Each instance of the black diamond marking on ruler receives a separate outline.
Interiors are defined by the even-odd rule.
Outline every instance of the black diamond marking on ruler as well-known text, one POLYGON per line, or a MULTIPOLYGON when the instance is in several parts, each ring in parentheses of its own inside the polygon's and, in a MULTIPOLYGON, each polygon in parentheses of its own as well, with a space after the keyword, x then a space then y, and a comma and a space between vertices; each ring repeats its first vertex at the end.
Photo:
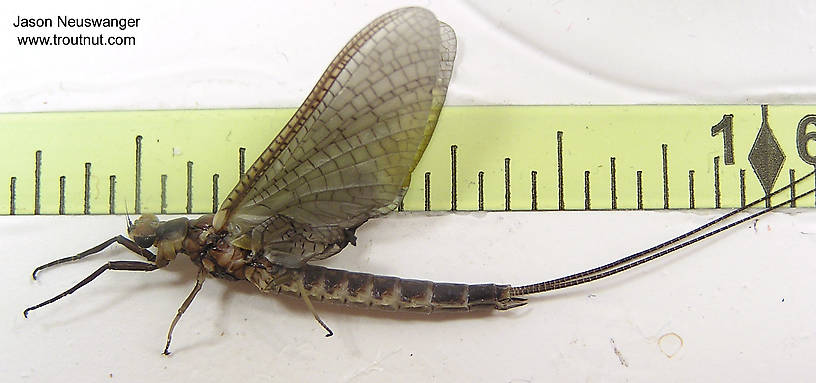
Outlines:
POLYGON ((212 179, 212 212, 213 214, 217 213, 218 207, 218 185, 219 173, 214 173, 212 179))
POLYGON ((721 208, 720 200, 721 202, 720 183, 719 164, 720 160, 720 156, 714 156, 714 190, 715 204, 715 208, 721 208))
POLYGON ((791 196, 790 203, 790 207, 792 208, 796 207, 796 202, 795 195, 796 197, 795 186, 795 170, 793 169, 789 169, 790 189, 791 196))
POLYGON ((617 209, 617 204, 616 181, 616 176, 615 157, 610 157, 610 176, 611 198, 611 209, 617 209))
POLYGON ((536 212, 537 208, 537 171, 533 170, 532 172, 531 170, 531 210, 536 212))
POLYGON ((510 211, 510 200, 511 196, 510 183, 510 158, 504 158, 504 170, 505 192, 505 211, 510 211))
POLYGON ((113 215, 114 213, 115 215, 115 194, 116 176, 112 174, 109 178, 109 214, 113 215))
POLYGON ((135 201, 134 212, 137 214, 141 213, 141 191, 142 169, 142 142, 143 138, 141 135, 137 135, 135 141, 136 146, 135 151, 135 201))
POLYGON ((64 176, 60 176, 59 179, 59 204, 58 211, 60 215, 64 215, 65 213, 65 189, 66 177, 64 176))
POLYGON ((638 211, 643 209, 643 205, 642 182, 642 170, 637 170, 636 173, 636 189, 637 207, 638 211))
POLYGON ((585 210, 590 210, 591 208, 590 191, 590 171, 585 171, 584 174, 584 194, 585 210))
POLYGON ((167 213, 167 175, 162 173, 161 178, 161 188, 160 197, 161 195, 160 211, 163 215, 167 213))
POLYGON ((192 211, 193 187, 192 185, 193 171, 193 162, 188 160, 187 165, 187 186, 186 201, 187 199, 186 206, 186 213, 191 215, 192 211))
POLYGON ((42 157, 42 151, 38 149, 35 153, 35 180, 34 210, 34 214, 39 216, 40 212, 41 202, 40 198, 41 186, 42 157))
POLYGON ((11 177, 10 180, 10 203, 9 214, 11 215, 15 215, 16 211, 16 177, 11 177))
MULTIPOLYGON (((761 184, 766 195, 770 193, 785 161, 785 155, 769 126, 768 117, 768 105, 761 105, 761 125, 753 145, 748 155, 748 160, 761 184)), ((770 200, 766 199, 766 207, 770 207, 770 200)))
POLYGON ((86 161, 85 165, 84 184, 84 203, 83 214, 90 214, 90 191, 91 187, 90 183, 91 175, 91 163, 86 161))
POLYGON ((745 179, 745 169, 740 169, 739 173, 740 189, 740 207, 745 207, 746 201, 745 179))
POLYGON ((245 172, 245 153, 246 149, 244 147, 240 147, 239 150, 239 179, 245 172))
POLYGON ((424 177, 424 187, 425 185, 424 191, 425 193, 424 198, 425 198, 424 205, 425 203, 424 210, 426 211, 430 211, 431 204, 430 201, 430 172, 425 172, 424 177))
POLYGON ((694 209, 695 207, 694 186, 694 175, 695 171, 693 170, 689 170, 688 174, 688 178, 689 200, 689 209, 694 209))
POLYGON ((451 157, 451 210, 456 212, 457 208, 457 149, 457 145, 451 145, 450 149, 451 157))
POLYGON ((667 144, 662 144, 662 161, 663 183, 663 195, 664 203, 663 208, 668 210, 669 206, 669 194, 668 175, 667 152, 667 144))
POLYGON ((557 177, 558 199, 558 210, 564 210, 565 206, 564 200, 563 169, 563 131, 557 131, 557 177))
POLYGON ((478 182, 478 210, 483 212, 484 208, 484 173, 483 171, 479 171, 477 176, 478 182))

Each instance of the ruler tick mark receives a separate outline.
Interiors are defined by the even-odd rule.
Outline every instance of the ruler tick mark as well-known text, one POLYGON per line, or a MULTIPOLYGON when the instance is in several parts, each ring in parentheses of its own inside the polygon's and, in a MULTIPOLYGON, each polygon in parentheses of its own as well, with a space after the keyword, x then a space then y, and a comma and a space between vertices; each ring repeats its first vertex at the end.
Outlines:
POLYGON ((642 170, 637 170, 636 173, 636 189, 637 207, 638 211, 643 209, 643 204, 642 181, 642 170))
POLYGON ((218 187, 219 173, 214 173, 212 179, 212 213, 214 214, 217 212, 218 208, 218 204, 219 200, 218 195, 218 187))
MULTIPOLYGON (((816 192, 814 195, 814 207, 816 207, 816 192)), ((814 186, 816 189, 816 177, 814 177, 814 186)), ((814 165, 814 173, 816 173, 816 165, 814 165)))
POLYGON ((240 146, 239 151, 239 179, 245 172, 245 156, 246 148, 240 146))
POLYGON ((10 180, 10 205, 9 214, 11 215, 15 215, 16 211, 16 177, 11 177, 10 180))
POLYGON ((505 192, 505 211, 510 211, 510 200, 511 196, 510 185, 510 158, 504 158, 504 170, 505 192))
POLYGON ((187 192, 186 196, 187 200, 186 207, 186 213, 191 215, 192 211, 192 207, 193 189, 192 183, 193 173, 193 162, 188 160, 187 165, 187 192))
POLYGON ((137 135, 135 139, 135 198, 134 211, 137 215, 141 213, 141 191, 142 169, 142 142, 143 138, 141 135, 137 135))
POLYGON ((457 149, 458 149, 457 145, 451 145, 450 149, 451 163, 451 210, 456 212, 457 208, 457 149))
MULTIPOLYGON (((816 193, 814 193, 813 198, 813 206, 816 207, 816 193)), ((815 190, 816 188, 816 177, 814 177, 813 179, 813 183, 815 190)), ((813 165, 813 172, 816 173, 816 165, 813 165)))
POLYGON ((611 209, 617 209, 617 201, 616 180, 616 176, 615 157, 610 157, 610 176, 611 198, 611 209))
POLYGON ((689 209, 694 209, 695 207, 694 185, 694 177, 695 171, 693 170, 689 170, 688 173, 688 179, 689 201, 689 209))
POLYGON ((740 169, 739 173, 739 177, 740 199, 740 207, 745 207, 746 201, 745 179, 745 169, 740 169))
POLYGON ((667 151, 667 144, 662 144, 662 161, 663 183, 663 195, 664 203, 663 208, 668 210, 669 206, 669 195, 668 174, 667 151))
POLYGON ((65 214, 65 187, 66 177, 64 176, 60 176, 59 179, 59 201, 58 212, 61 216, 65 214))
POLYGON ((431 173, 429 172, 425 172, 424 175, 424 183, 425 199, 424 204, 425 202, 424 210, 426 211, 430 211, 431 204, 430 201, 430 177, 431 173))
POLYGON ((85 165, 84 184, 84 203, 83 214, 90 214, 90 192, 91 184, 90 186, 91 172, 91 163, 86 161, 85 165))
POLYGON ((531 170, 531 210, 536 212, 537 208, 537 171, 533 170, 532 172, 531 170))
POLYGON ((714 190, 715 204, 715 208, 721 208, 720 200, 721 202, 720 185, 720 180, 719 167, 720 157, 715 155, 714 160, 714 190))
MULTIPOLYGON (((816 207, 816 193, 814 193, 813 198, 813 206, 816 207)), ((813 181, 814 188, 816 188, 816 176, 815 178, 814 176, 813 181)), ((813 172, 816 173, 816 165, 813 165, 813 172)))
POLYGON ((591 208, 590 191, 590 170, 589 172, 588 170, 584 172, 584 194, 585 210, 590 210, 591 208))
POLYGON ((795 185, 794 180, 795 182, 795 170, 793 169, 789 169, 789 177, 790 183, 789 181, 791 198, 790 207, 795 209, 796 205, 796 200, 795 195, 796 197, 795 185))
POLYGON ((563 131, 557 131, 557 177, 558 199, 558 210, 565 210, 564 196, 563 161, 563 131))
POLYGON ((115 194, 116 176, 114 175, 110 175, 109 180, 109 214, 113 215, 114 213, 115 215, 115 194))
POLYGON ((163 215, 167 213, 167 177, 169 177, 165 174, 161 174, 161 192, 160 194, 161 198, 160 211, 163 215))
POLYGON ((42 150, 37 150, 35 153, 35 158, 34 193, 34 214, 39 216, 40 212, 41 202, 40 198, 41 186, 42 155, 42 150))
POLYGON ((483 212, 484 208, 484 173, 483 171, 479 171, 477 176, 478 182, 478 210, 483 212))

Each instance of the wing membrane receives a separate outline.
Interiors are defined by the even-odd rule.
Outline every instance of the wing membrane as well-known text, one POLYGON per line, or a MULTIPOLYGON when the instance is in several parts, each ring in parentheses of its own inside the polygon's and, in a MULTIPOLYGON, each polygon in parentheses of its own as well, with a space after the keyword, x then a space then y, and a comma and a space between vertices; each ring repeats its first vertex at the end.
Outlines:
POLYGON ((431 12, 420 8, 403 8, 388 13, 376 19, 351 39, 329 66, 310 94, 281 132, 247 171, 222 205, 214 220, 215 229, 227 228, 234 238, 250 239, 252 250, 267 249, 283 256, 291 244, 289 264, 332 255, 354 237, 348 233, 371 217, 393 210, 403 197, 410 180, 410 173, 416 165, 429 141, 443 104, 456 50, 454 30, 437 20, 431 12))

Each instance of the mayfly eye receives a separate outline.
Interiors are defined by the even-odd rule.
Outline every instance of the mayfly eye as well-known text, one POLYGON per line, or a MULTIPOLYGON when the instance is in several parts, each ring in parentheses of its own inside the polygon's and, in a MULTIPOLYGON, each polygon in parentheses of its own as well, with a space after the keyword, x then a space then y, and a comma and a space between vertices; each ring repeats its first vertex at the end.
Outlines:
POLYGON ((155 241, 156 236, 154 235, 151 235, 147 236, 138 236, 134 237, 134 242, 140 247, 145 249, 151 247, 155 241))

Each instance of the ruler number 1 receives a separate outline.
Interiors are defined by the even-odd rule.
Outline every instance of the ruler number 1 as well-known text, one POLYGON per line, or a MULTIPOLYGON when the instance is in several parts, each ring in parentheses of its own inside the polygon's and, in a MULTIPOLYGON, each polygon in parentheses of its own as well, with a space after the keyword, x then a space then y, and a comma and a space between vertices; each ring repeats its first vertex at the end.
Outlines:
MULTIPOLYGON (((733 145, 733 114, 724 114, 720 122, 719 122, 711 128, 711 137, 715 137, 718 133, 723 132, 723 143, 724 151, 723 158, 726 165, 735 165, 733 145)), ((808 137, 811 138, 816 139, 816 132, 814 132, 814 137, 808 137)), ((815 119, 812 123, 816 123, 815 119)), ((800 127, 802 126, 800 122, 800 127)))

